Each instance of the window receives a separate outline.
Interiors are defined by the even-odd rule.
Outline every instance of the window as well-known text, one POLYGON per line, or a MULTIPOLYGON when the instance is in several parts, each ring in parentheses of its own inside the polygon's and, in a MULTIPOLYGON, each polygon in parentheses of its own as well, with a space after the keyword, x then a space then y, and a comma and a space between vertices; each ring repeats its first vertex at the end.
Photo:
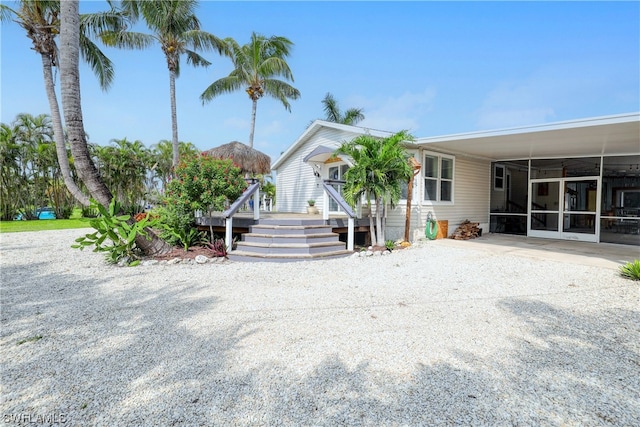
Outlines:
POLYGON ((505 185, 505 169, 504 165, 500 165, 496 164, 495 166, 494 164, 494 190, 503 191, 504 191, 505 185))
MULTIPOLYGON (((345 174, 349 167, 347 164, 343 164, 328 168, 328 178, 332 180, 343 180, 345 174)), ((329 212, 336 212, 341 211, 336 201, 331 198, 329 200, 329 212)), ((331 184, 338 192, 338 193, 342 195, 342 184, 331 184)))
POLYGON ((423 167, 424 183, 424 201, 449 202, 453 202, 453 188, 454 166, 454 159, 453 157, 432 153, 426 153, 424 159, 423 167))

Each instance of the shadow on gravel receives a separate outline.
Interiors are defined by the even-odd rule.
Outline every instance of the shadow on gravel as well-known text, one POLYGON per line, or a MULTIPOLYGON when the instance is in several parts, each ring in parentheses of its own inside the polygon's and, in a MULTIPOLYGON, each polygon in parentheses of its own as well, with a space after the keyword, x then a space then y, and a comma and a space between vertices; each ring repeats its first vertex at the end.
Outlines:
MULTIPOLYGON (((638 333, 640 314, 636 311, 599 311, 597 316, 582 315, 534 300, 504 299, 497 306, 521 319, 523 338, 512 337, 512 350, 498 360, 487 360, 473 354, 458 353, 457 359, 426 365, 416 364, 406 376, 373 370, 366 362, 352 369, 338 355, 317 355, 318 362, 310 374, 302 376, 274 361, 254 370, 241 367, 231 356, 242 349, 244 339, 258 332, 249 320, 242 322, 225 321, 225 313, 219 313, 215 324, 206 323, 220 303, 206 291, 211 285, 187 282, 135 289, 135 293, 109 291, 109 279, 80 279, 73 273, 45 276, 35 264, 31 272, 43 290, 27 301, 20 298, 21 283, 13 281, 3 285, 2 320, 2 414, 40 414, 63 413, 69 425, 312 425, 316 426, 461 425, 631 425, 640 417, 638 333), (17 345, 16 339, 41 334, 40 340, 17 345)), ((127 272, 132 281, 141 272, 127 272)))

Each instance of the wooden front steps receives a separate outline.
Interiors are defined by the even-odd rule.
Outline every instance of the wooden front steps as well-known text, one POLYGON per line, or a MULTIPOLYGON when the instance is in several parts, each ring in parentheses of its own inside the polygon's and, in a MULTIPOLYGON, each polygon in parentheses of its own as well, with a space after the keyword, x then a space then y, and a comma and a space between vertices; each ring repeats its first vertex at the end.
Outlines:
POLYGON ((326 224, 322 219, 284 218, 270 218, 268 219, 260 219, 257 224, 250 226, 249 233, 242 234, 242 241, 238 242, 235 250, 229 253, 228 258, 235 261, 252 261, 285 262, 324 259, 347 256, 352 253, 346 250, 346 244, 340 241, 338 233, 333 233, 331 226, 326 224))

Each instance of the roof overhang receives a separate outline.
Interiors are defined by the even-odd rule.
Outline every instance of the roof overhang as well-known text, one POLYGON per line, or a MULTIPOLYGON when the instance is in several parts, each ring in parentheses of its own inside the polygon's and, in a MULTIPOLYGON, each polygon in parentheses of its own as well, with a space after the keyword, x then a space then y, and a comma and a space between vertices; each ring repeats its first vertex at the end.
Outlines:
POLYGON ((640 113, 627 114, 563 122, 526 127, 423 138, 414 141, 424 149, 430 149, 492 160, 504 160, 534 158, 551 158, 638 154, 640 150, 640 113))
POLYGON ((328 160, 335 156, 334 153, 335 149, 323 145, 319 145, 306 156, 302 160, 306 163, 310 162, 317 163, 324 163, 328 160))

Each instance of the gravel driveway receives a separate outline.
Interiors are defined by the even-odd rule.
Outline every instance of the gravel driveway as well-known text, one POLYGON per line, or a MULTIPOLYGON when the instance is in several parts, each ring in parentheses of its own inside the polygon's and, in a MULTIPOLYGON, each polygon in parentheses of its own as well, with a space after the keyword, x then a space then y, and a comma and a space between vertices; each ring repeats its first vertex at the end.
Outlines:
POLYGON ((501 425, 630 426, 640 423, 640 285, 620 277, 616 270, 495 253, 433 241, 385 256, 283 264, 230 262, 198 265, 161 265, 120 268, 104 264, 102 255, 69 248, 83 230, 0 234, 1 302, 2 423, 9 425, 93 425, 116 426, 149 425, 425 426, 432 425, 501 425))

